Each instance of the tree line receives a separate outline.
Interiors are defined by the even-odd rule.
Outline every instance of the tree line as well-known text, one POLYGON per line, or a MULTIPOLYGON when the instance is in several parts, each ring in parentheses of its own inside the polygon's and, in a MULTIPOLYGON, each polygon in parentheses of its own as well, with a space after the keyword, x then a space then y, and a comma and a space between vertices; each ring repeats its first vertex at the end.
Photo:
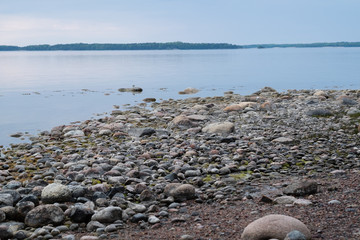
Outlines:
POLYGON ((62 44, 50 45, 46 44, 40 45, 31 45, 22 47, 16 46, 0 45, 0 51, 95 51, 118 50, 198 50, 221 49, 245 49, 256 48, 260 49, 269 48, 304 48, 327 47, 360 47, 360 42, 345 42, 323 43, 311 43, 289 44, 263 44, 241 45, 237 45, 225 43, 195 43, 173 42, 166 43, 138 43, 116 44, 101 44, 97 43, 91 44, 84 43, 62 44))

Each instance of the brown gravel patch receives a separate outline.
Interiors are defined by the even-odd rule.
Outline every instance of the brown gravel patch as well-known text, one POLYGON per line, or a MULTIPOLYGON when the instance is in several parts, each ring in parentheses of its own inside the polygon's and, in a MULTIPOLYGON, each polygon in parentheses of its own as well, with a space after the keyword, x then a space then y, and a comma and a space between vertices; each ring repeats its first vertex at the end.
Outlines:
MULTIPOLYGON (((144 239, 179 239, 182 235, 187 234, 192 236, 196 239, 207 239, 211 240, 222 239, 239 239, 244 228, 252 221, 268 214, 284 214, 297 218, 306 224, 313 235, 313 239, 342 240, 360 239, 360 172, 353 172, 340 176, 322 176, 316 179, 320 186, 320 191, 316 194, 303 198, 311 200, 313 204, 309 206, 285 206, 259 202, 258 198, 250 199, 242 199, 238 196, 238 200, 220 202, 216 202, 209 204, 200 204, 189 200, 178 212, 170 213, 169 218, 163 218, 160 224, 153 226, 149 229, 141 229, 140 224, 134 224, 130 223, 126 224, 126 228, 121 230, 116 238, 131 240, 144 239), (339 200, 341 204, 328 205, 329 200, 339 200), (181 219, 187 220, 181 223, 181 219)), ((289 181, 289 179, 283 179, 273 183, 278 184, 285 181, 289 181)))

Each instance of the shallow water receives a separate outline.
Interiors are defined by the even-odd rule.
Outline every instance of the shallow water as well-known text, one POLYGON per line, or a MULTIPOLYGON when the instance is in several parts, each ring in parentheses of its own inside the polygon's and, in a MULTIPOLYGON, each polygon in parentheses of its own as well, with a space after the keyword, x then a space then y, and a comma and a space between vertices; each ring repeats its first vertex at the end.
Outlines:
POLYGON ((178 92, 188 87, 194 87, 200 89, 199 93, 190 96, 208 96, 223 95, 224 91, 231 90, 242 95, 249 94, 268 85, 280 91, 288 89, 360 89, 360 48, 309 48, 303 49, 289 48, 281 49, 214 50, 182 51, 175 50, 163 51, 91 51, 77 52, 71 51, 61 52, 0 52, 0 146, 22 141, 8 136, 13 132, 26 132, 35 134, 41 130, 48 130, 54 126, 80 120, 99 117, 98 115, 113 111, 113 105, 118 105, 123 109, 123 105, 140 103, 145 97, 154 97, 158 99, 183 98, 178 92), (131 87, 133 84, 144 89, 143 93, 136 95, 129 93, 121 93, 116 90, 122 87, 131 87))

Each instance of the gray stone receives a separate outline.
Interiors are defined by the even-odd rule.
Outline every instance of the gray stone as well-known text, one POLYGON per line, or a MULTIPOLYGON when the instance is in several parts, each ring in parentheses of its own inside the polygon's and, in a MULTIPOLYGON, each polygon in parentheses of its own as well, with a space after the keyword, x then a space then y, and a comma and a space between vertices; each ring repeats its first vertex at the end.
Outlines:
POLYGON ((84 132, 80 130, 71 130, 64 134, 64 137, 81 137, 85 136, 84 132))
POLYGON ((287 237, 283 240, 307 240, 305 235, 299 231, 295 230, 293 231, 292 231, 285 236, 287 237))
POLYGON ((131 222, 135 223, 141 221, 147 221, 148 219, 148 218, 145 214, 141 213, 136 213, 138 214, 133 215, 131 219, 131 222))
POLYGON ((151 224, 155 224, 160 222, 160 219, 153 215, 151 215, 150 217, 149 215, 148 222, 151 224))
POLYGON ((304 196, 317 193, 318 189, 318 184, 314 181, 307 180, 303 181, 298 181, 291 184, 284 189, 283 192, 288 195, 299 196, 304 196))
POLYGON ((48 204, 46 205, 42 205, 37 207, 33 209, 29 212, 28 213, 25 218, 25 223, 27 226, 34 227, 38 227, 43 226, 49 224, 59 225, 63 223, 65 219, 65 217, 64 213, 60 207, 54 205, 50 205, 48 204))
POLYGON ((146 136, 150 136, 155 133, 157 132, 152 128, 132 128, 128 130, 128 134, 132 136, 141 137, 146 136))
POLYGON ((180 201, 191 199, 195 198, 195 187, 189 184, 171 183, 165 187, 164 192, 166 196, 170 196, 174 197, 175 200, 180 201))
POLYGON ((274 202, 278 204, 293 204, 297 199, 295 197, 291 196, 280 196, 282 197, 278 197, 274 199, 274 202))
POLYGON ((101 228, 105 228, 105 225, 97 221, 90 221, 87 225, 86 227, 87 231, 92 232, 97 230, 95 229, 101 228))
POLYGON ((97 221, 101 223, 112 223, 116 221, 117 220, 121 220, 122 218, 122 209, 119 207, 107 207, 97 212, 92 216, 91 220, 93 221, 97 221))
POLYGON ((283 143, 290 143, 294 141, 292 138, 286 137, 280 137, 278 138, 277 138, 273 140, 274 142, 283 143))
POLYGON ((235 126, 233 123, 229 122, 218 122, 216 123, 212 123, 206 126, 202 129, 202 132, 208 133, 212 133, 227 134, 233 132, 234 132, 235 126))
POLYGON ((9 206, 13 206, 14 202, 14 200, 11 194, 7 193, 0 193, 0 207, 9 206))
POLYGON ((292 217, 283 215, 268 215, 254 221, 247 226, 244 230, 241 236, 241 240, 259 240, 275 238, 276 239, 284 239, 288 233, 292 231, 297 230, 304 234, 306 237, 306 239, 310 239, 311 235, 309 230, 304 223, 292 217))
POLYGON ((317 117, 328 117, 333 115, 333 114, 330 110, 321 108, 317 109, 311 110, 306 113, 308 116, 317 117))
POLYGON ((88 223, 91 219, 91 218, 94 213, 94 211, 90 208, 82 204, 76 204, 71 210, 69 216, 72 221, 76 223, 81 223, 83 222, 88 223))
POLYGON ((35 208, 35 204, 33 202, 29 201, 24 201, 26 202, 21 202, 17 203, 15 208, 16 210, 19 214, 21 219, 24 219, 25 217, 28 213, 30 211, 35 208))
POLYGON ((70 200, 71 198, 71 192, 67 186, 60 184, 54 183, 49 185, 44 188, 41 194, 41 198, 44 203, 66 202, 70 200))

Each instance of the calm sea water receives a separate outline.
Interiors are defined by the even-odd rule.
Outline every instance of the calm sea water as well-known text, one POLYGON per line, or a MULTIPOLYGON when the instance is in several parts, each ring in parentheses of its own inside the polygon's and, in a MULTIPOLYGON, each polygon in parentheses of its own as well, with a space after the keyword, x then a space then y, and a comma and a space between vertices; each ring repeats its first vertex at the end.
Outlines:
POLYGON ((154 97, 158 99, 183 98, 177 92, 191 86, 201 90, 193 96, 208 96, 223 95, 224 91, 230 90, 240 94, 249 94, 265 86, 269 86, 281 91, 288 89, 360 89, 360 48, 312 48, 303 49, 290 48, 282 49, 217 50, 183 51, 172 50, 166 51, 93 51, 77 52, 73 51, 59 52, 0 52, 0 146, 21 141, 8 136, 13 132, 27 132, 34 134, 41 130, 49 130, 54 126, 80 120, 95 118, 100 114, 111 111, 114 105, 134 104, 139 103, 146 97, 154 97), (116 90, 122 87, 131 87, 133 84, 144 89, 142 94, 121 93, 116 90))

